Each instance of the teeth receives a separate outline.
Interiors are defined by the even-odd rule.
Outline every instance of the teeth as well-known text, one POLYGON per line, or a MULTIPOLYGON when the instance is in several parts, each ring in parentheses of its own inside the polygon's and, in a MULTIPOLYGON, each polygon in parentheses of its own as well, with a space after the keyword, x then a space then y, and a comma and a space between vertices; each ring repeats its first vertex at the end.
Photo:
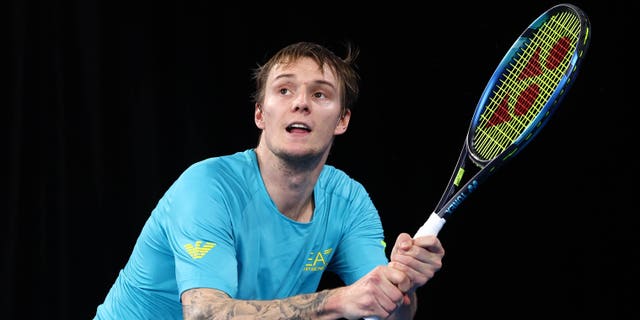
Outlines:
POLYGON ((295 128, 308 130, 308 127, 302 124, 292 124, 288 127, 291 128, 295 128))

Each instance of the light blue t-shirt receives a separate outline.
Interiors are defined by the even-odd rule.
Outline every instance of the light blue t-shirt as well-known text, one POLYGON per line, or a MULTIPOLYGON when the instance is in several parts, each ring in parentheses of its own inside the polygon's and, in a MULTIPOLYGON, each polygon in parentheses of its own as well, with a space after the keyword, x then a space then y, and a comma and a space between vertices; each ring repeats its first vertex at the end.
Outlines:
POLYGON ((329 165, 325 165, 314 188, 315 207, 312 219, 309 223, 296 222, 281 214, 267 193, 259 171, 255 151, 251 149, 235 154, 203 160, 189 167, 174 183, 160 200, 143 228, 127 264, 121 271, 103 303, 98 306, 95 319, 182 319, 181 293, 192 288, 216 288, 237 299, 269 300, 317 291, 323 271, 335 272, 346 284, 351 284, 378 265, 387 264, 380 218, 376 209, 364 187, 343 172, 329 165))

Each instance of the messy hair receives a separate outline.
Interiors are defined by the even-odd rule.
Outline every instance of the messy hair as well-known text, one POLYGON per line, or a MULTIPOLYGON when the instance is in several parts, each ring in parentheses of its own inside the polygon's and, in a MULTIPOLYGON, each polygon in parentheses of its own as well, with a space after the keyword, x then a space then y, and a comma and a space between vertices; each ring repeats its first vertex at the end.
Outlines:
POLYGON ((262 103, 265 96, 265 89, 267 80, 269 73, 274 66, 278 64, 288 64, 305 57, 313 59, 322 69, 325 64, 336 74, 341 95, 342 115, 348 109, 352 109, 359 95, 359 84, 360 78, 356 70, 355 61, 360 51, 351 43, 346 43, 346 53, 344 58, 337 56, 333 51, 322 45, 310 42, 298 42, 289 45, 281 49, 264 64, 257 67, 253 73, 253 78, 256 82, 256 89, 252 97, 254 103, 262 103))

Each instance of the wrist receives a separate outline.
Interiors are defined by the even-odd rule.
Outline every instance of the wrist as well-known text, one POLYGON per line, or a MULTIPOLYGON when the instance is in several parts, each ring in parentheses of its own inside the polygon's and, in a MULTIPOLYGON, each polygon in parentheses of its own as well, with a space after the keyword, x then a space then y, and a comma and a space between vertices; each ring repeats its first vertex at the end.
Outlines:
POLYGON ((344 317, 343 307, 344 307, 343 303, 342 294, 343 288, 336 288, 334 289, 326 289, 322 291, 318 292, 318 309, 316 314, 318 315, 318 319, 338 319, 344 317))

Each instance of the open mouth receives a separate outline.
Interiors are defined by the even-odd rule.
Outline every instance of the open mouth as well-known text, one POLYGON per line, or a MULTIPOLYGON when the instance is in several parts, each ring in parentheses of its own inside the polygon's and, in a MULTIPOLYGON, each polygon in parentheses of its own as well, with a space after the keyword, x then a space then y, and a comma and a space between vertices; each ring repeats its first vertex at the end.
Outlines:
POLYGON ((310 132, 311 130, 307 125, 299 123, 293 123, 286 127, 287 132, 291 133, 296 132, 310 132))

